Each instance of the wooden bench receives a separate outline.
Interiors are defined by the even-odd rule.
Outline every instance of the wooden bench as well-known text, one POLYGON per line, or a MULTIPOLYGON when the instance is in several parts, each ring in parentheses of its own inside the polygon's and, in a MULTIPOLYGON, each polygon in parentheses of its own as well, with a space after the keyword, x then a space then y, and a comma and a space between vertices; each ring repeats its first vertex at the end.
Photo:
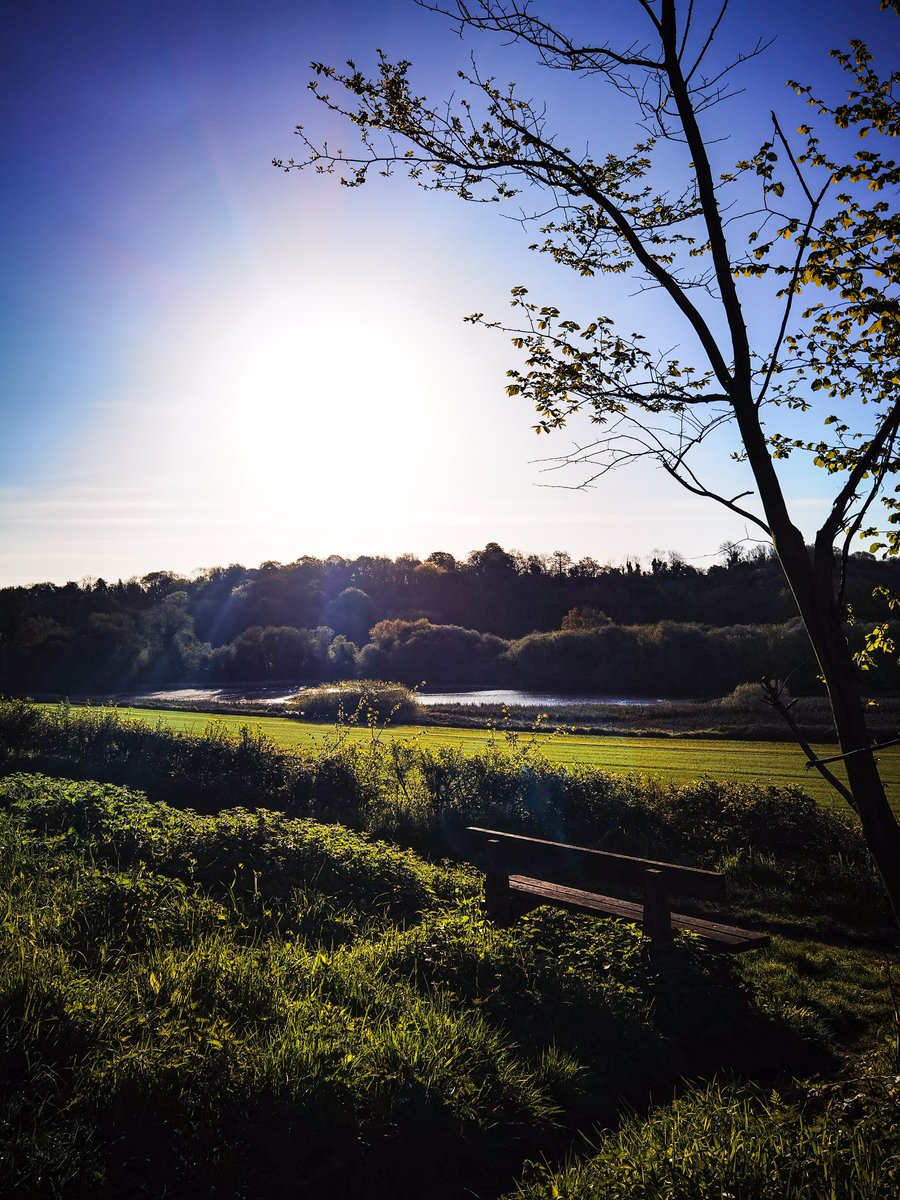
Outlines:
POLYGON ((645 935, 660 944, 671 940, 673 930, 685 930, 697 935, 712 949, 735 953, 767 945, 769 936, 720 922, 671 911, 671 893, 717 903, 726 899, 726 883, 723 873, 564 844, 471 826, 467 832, 473 840, 473 859, 485 869, 485 908, 489 918, 502 925, 541 903, 580 913, 611 916, 639 923, 645 935), (616 887, 642 895, 642 901, 600 893, 616 887))

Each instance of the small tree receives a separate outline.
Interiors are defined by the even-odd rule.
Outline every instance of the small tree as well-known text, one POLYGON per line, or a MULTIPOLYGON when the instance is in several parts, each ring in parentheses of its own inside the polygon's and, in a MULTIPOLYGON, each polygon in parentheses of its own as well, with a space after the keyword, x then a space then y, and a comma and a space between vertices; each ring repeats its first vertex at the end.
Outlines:
MULTIPOLYGON (((375 76, 314 63, 313 93, 358 130, 360 149, 353 155, 320 147, 301 129, 305 157, 275 165, 338 173, 347 187, 403 167, 418 185, 468 200, 531 203, 539 232, 531 247, 588 278, 624 274, 663 292, 691 330, 700 358, 694 366, 636 334, 623 332, 605 313, 584 324, 530 299, 524 286, 511 292, 519 320, 508 328, 525 364, 511 371, 508 391, 532 401, 541 433, 561 428, 577 411, 589 414, 597 435, 571 457, 597 475, 635 461, 652 459, 686 490, 725 506, 772 540, 827 685, 849 782, 843 793, 857 810, 868 843, 900 920, 900 829, 889 806, 867 730, 858 669, 845 635, 844 573, 853 537, 867 529, 876 499, 887 507, 888 531, 874 546, 900 551, 898 499, 886 489, 899 464, 895 452, 900 420, 900 375, 896 366, 900 305, 900 219, 885 199, 900 183, 898 168, 875 149, 856 149, 837 161, 809 125, 801 125, 795 145, 773 113, 770 137, 760 149, 726 171, 713 165, 708 112, 727 96, 731 69, 762 49, 717 63, 715 45, 726 5, 702 25, 699 5, 668 0, 632 0, 633 13, 644 25, 637 37, 583 44, 538 15, 527 0, 483 0, 434 9, 464 31, 492 33, 532 48, 543 66, 607 84, 632 101, 640 139, 630 152, 575 153, 553 135, 544 108, 470 69, 459 73, 467 94, 435 106, 409 88, 409 63, 380 56, 375 76), (810 551, 786 501, 775 464, 793 454, 808 454, 834 481, 832 504, 810 551), (735 430, 735 457, 750 469, 753 487, 734 496, 715 490, 701 476, 694 452, 712 433, 730 426, 735 430), (773 334, 754 332, 742 306, 743 288, 767 286, 779 310, 773 334), (348 100, 334 100, 322 83, 340 85, 348 100), (779 431, 770 427, 777 413, 786 418, 779 431)), ((795 89, 830 122, 860 136, 898 134, 900 110, 891 90, 900 76, 878 77, 865 46, 858 42, 836 57, 853 79, 847 101, 831 106, 799 83, 795 89)))

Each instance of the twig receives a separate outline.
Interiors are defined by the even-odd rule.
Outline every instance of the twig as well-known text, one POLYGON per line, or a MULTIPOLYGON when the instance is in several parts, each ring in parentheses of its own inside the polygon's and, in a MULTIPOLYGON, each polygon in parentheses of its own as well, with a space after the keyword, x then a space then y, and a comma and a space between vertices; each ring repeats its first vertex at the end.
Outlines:
POLYGON ((851 792, 816 756, 801 730, 790 710, 795 701, 785 704, 781 697, 782 686, 771 680, 765 679, 760 681, 768 704, 778 712, 789 726, 798 744, 808 759, 807 768, 815 767, 856 812, 858 811, 856 802, 851 792))

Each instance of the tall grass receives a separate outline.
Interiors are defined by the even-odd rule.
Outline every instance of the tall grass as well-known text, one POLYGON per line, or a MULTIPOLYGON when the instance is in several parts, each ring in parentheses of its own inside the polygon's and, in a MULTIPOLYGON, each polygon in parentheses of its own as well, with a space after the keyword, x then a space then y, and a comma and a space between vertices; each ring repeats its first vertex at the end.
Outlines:
POLYGON ((751 1088, 711 1086, 656 1111, 648 1120, 630 1120, 619 1132, 604 1139, 594 1155, 564 1171, 536 1170, 514 1195, 519 1200, 705 1200, 715 1197, 761 1200, 894 1200, 900 1187, 900 1100, 887 1072, 865 1096, 849 1086, 803 1090, 791 1099, 751 1088))

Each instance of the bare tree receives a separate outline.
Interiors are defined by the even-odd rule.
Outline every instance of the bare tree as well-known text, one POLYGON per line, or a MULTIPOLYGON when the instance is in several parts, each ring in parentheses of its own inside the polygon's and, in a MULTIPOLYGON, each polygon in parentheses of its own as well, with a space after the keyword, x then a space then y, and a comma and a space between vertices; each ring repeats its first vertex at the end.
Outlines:
POLYGON ((459 33, 495 34, 533 49, 542 66, 613 88, 633 104, 638 141, 630 151, 574 152, 551 132, 545 107, 480 74, 476 65, 459 73, 464 92, 437 106, 410 90, 409 63, 380 56, 374 76, 313 63, 315 96, 357 128, 359 149, 351 154, 320 146, 299 126, 305 156, 276 166, 337 174, 351 188, 401 168, 424 189, 451 192, 468 201, 525 204, 539 232, 530 247, 587 277, 623 275, 665 294, 696 342, 697 364, 686 364, 639 333, 623 333, 608 314, 582 324, 532 300, 523 286, 512 289, 515 323, 487 322, 479 312, 468 319, 508 329, 525 362, 510 372, 508 391, 532 401, 538 433, 559 429, 576 413, 586 413, 596 429, 589 443, 565 458, 587 467, 591 478, 635 461, 653 460, 686 490, 724 506, 772 540, 827 685, 849 785, 840 791, 853 806, 900 920, 900 829, 889 805, 866 726, 859 671, 845 633, 844 577, 853 537, 875 534, 872 512, 884 512, 888 522, 875 548, 900 551, 899 504, 887 485, 898 468, 896 448, 900 417, 900 375, 897 363, 900 266, 900 220, 894 207, 900 172, 878 149, 882 138, 900 132, 900 109, 893 90, 900 76, 878 77, 866 47, 857 41, 837 59, 853 80, 846 101, 831 106, 798 83, 796 89, 841 137, 874 134, 871 142, 837 162, 810 125, 788 138, 774 113, 767 142, 726 172, 714 168, 710 111, 731 95, 734 69, 764 50, 763 42, 722 62, 717 45, 728 0, 704 19, 700 0, 631 0, 632 16, 643 24, 635 39, 582 43, 540 16, 527 0, 484 0, 453 5, 423 4, 453 22, 459 33), (784 496, 776 461, 806 453, 834 482, 831 506, 810 550, 784 496), (695 450, 714 433, 733 429, 734 456, 748 468, 753 486, 732 496, 702 479, 695 450), (754 335, 742 306, 743 289, 766 287, 778 310, 773 333, 754 335), (772 417, 792 415, 773 432, 772 417), (340 86, 340 101, 324 89, 340 86))

